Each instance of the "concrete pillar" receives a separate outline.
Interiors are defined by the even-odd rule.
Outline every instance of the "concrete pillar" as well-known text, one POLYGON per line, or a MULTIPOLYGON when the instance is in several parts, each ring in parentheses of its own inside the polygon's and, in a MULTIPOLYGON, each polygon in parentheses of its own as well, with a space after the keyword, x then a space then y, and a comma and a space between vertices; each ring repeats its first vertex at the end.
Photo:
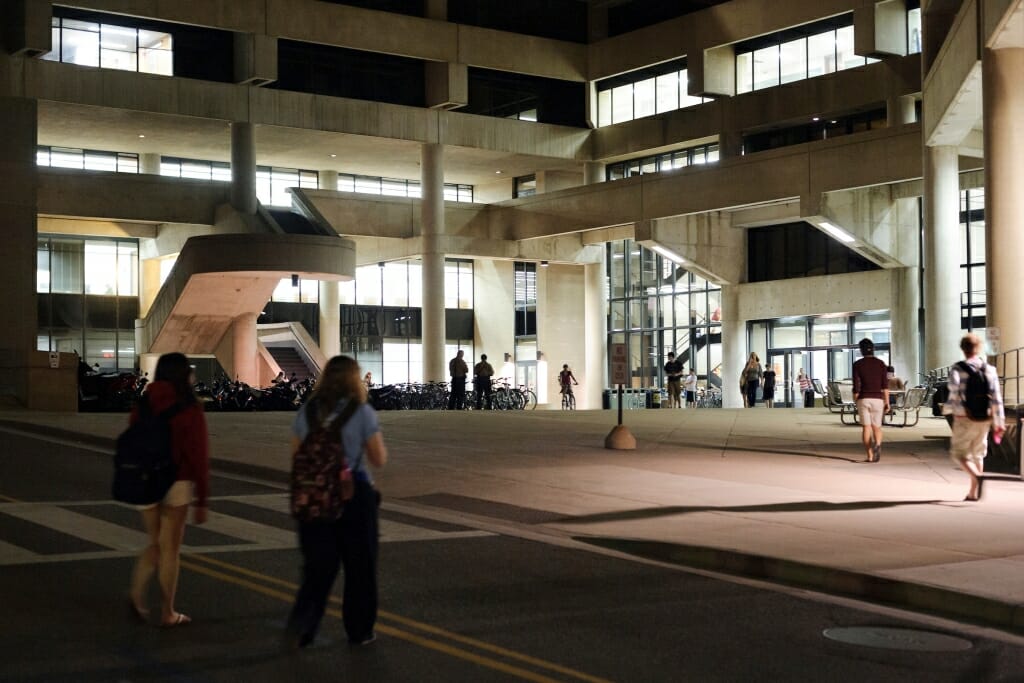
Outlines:
POLYGON ((601 396, 607 380, 607 352, 608 342, 607 325, 608 295, 605 250, 602 255, 600 262, 586 264, 584 278, 584 352, 585 362, 581 380, 583 391, 577 396, 579 409, 601 409, 601 396))
POLYGON ((318 170, 318 189, 325 190, 337 191, 338 187, 338 172, 331 170, 318 170))
POLYGON ((887 99, 886 105, 887 109, 887 126, 891 127, 913 123, 916 121, 916 102, 914 97, 909 95, 906 95, 887 99))
POLYGON ((0 125, 5 133, 0 138, 0 175, 3 179, 3 187, 0 191, 0 209, 4 266, 0 271, 0 291, 4 291, 4 305, 0 307, 0 398, 12 397, 23 405, 29 405, 29 357, 36 347, 37 319, 36 274, 37 222, 37 169, 35 161, 37 138, 37 101, 28 99, 0 97, 0 125))
POLYGON ((1021 313, 1021 256, 1024 252, 1024 234, 1021 230, 1021 217, 1024 213, 1024 130, 1020 127, 1024 119, 1024 90, 1020 86, 1020 74, 1024 72, 1024 47, 994 50, 985 49, 982 59, 985 174, 987 324, 1000 330, 1000 352, 1024 346, 1024 317, 1021 313))
POLYGON ((256 325, 258 314, 254 313, 246 313, 235 318, 232 324, 232 341, 233 379, 243 382, 252 386, 259 386, 258 357, 257 345, 258 341, 256 325))
POLYGON ((446 337, 445 318, 444 264, 445 256, 440 243, 445 231, 443 190, 444 178, 444 146, 437 143, 428 143, 421 146, 421 231, 423 244, 422 263, 422 345, 424 381, 446 381, 445 346, 446 337))
POLYGON ((589 185, 606 181, 606 166, 603 162, 595 161, 586 161, 584 164, 584 184, 589 185))
POLYGON ((957 148, 950 146, 924 147, 924 305, 925 371, 947 366, 959 358, 958 342, 961 335, 959 255, 959 189, 957 148))
POLYGON ((722 159, 742 156, 743 152, 743 139, 741 131, 729 130, 722 130, 719 135, 719 152, 722 159))
POLYGON ((919 267, 906 267, 892 271, 891 295, 893 303, 890 314, 892 339, 890 362, 897 376, 906 379, 911 387, 919 382, 920 362, 920 331, 919 318, 920 302, 919 267))
POLYGON ((257 212, 255 135, 254 124, 247 122, 231 122, 231 173, 232 177, 231 204, 239 212, 252 215, 257 212))
POLYGON ((325 357, 329 359, 341 353, 340 336, 340 307, 339 284, 334 281, 320 281, 319 286, 319 345, 325 357))
POLYGON ((158 153, 139 153, 139 174, 160 175, 161 171, 161 155, 158 153))
POLYGON ((723 285, 721 294, 722 324, 722 370, 723 408, 743 408, 743 400, 739 385, 739 377, 746 361, 746 321, 740 318, 739 305, 739 291, 736 285, 723 285))

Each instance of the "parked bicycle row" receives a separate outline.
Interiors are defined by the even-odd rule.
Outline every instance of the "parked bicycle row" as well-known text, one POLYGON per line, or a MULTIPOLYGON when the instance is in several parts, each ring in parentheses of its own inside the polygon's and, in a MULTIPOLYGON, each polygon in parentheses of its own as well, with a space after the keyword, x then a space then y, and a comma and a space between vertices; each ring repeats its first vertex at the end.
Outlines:
POLYGON ((536 409, 537 397, 533 390, 523 386, 514 386, 506 379, 492 380, 489 388, 478 382, 475 389, 457 394, 454 402, 450 384, 443 382, 396 384, 369 388, 369 401, 376 410, 481 410, 485 409, 502 410, 515 410, 536 409))
MULTIPOLYGON (((233 411, 282 411, 297 410, 313 386, 314 378, 285 380, 277 379, 270 387, 258 388, 239 381, 231 381, 225 374, 210 383, 198 382, 195 386, 196 395, 203 401, 206 412, 233 411)), ((97 373, 84 373, 80 375, 79 392, 79 410, 85 412, 127 412, 142 395, 148 381, 146 376, 133 373, 103 374, 97 373)))

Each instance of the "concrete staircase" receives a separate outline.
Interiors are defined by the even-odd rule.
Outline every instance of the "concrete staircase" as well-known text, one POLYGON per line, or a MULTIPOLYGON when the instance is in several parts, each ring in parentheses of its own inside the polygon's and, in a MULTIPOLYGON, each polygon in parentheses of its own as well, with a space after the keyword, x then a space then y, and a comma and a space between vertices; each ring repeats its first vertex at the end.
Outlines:
POLYGON ((306 363, 296 349, 288 347, 267 347, 267 350, 277 363, 284 373, 285 377, 291 379, 294 373, 296 380, 302 380, 314 374, 312 370, 306 363))

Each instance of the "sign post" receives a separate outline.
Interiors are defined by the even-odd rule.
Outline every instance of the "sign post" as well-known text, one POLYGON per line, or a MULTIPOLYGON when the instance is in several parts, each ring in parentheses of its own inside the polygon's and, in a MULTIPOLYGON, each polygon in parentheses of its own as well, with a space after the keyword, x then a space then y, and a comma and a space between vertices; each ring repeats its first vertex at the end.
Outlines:
POLYGON ((636 441, 630 431, 623 423, 623 385, 627 384, 629 380, 627 344, 623 343, 616 343, 611 345, 609 355, 611 359, 611 385, 617 385, 618 405, 618 417, 617 424, 608 435, 605 440, 605 447, 609 449, 626 450, 634 450, 636 446, 636 441))

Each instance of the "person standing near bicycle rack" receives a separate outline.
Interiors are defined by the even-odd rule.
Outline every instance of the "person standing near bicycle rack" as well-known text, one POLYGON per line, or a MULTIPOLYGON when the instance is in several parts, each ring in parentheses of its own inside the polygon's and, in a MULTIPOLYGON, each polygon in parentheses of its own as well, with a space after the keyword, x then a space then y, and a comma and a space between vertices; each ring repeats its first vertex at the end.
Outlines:
POLYGON ((670 351, 667 355, 667 361, 664 366, 664 370, 666 374, 670 408, 682 408, 681 398, 683 366, 681 362, 676 359, 676 354, 670 351))
POLYGON ((492 409, 492 378, 494 374, 493 368, 487 361, 487 355, 482 353, 481 360, 474 367, 474 387, 476 394, 476 403, 475 408, 478 410, 482 409, 485 396, 487 409, 492 409))
POLYGON ((465 409, 466 395, 465 397, 466 382, 468 371, 468 366, 464 359, 464 351, 459 349, 455 357, 450 360, 449 365, 449 373, 451 378, 449 399, 447 408, 450 410, 461 410, 465 409))
POLYGON ((686 408, 696 408, 697 392, 697 387, 698 379, 693 368, 691 367, 684 381, 684 387, 686 399, 686 408))
POLYGON ((562 398, 563 408, 575 409, 575 399, 572 385, 579 385, 572 372, 569 368, 568 364, 563 364, 562 370, 559 374, 560 394, 564 397, 562 398))

